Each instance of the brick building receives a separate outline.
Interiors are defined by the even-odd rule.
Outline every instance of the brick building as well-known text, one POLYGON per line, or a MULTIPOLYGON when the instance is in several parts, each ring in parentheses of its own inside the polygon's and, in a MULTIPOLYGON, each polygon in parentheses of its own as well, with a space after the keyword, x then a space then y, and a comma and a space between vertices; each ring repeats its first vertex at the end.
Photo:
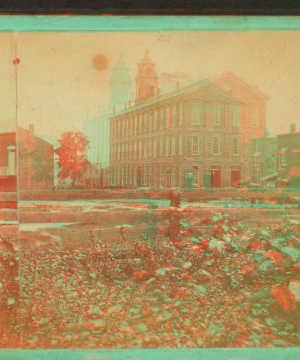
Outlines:
POLYGON ((0 134, 0 191, 9 191, 13 192, 17 191, 17 182, 18 182, 20 190, 28 190, 51 189, 53 188, 54 175, 53 176, 54 154, 53 146, 35 135, 34 134, 32 124, 28 130, 18 127, 18 144, 16 144, 16 133, 14 132, 0 134), (18 160, 16 157, 16 151, 18 151, 18 160), (19 169, 17 172, 17 165, 19 169))
POLYGON ((262 138, 253 139, 251 142, 251 179, 252 183, 260 184, 264 187, 282 187, 286 186, 300 188, 300 133, 295 131, 295 125, 291 123, 289 133, 280 135, 273 137, 266 136, 262 138))
POLYGON ((17 190, 16 162, 16 157, 15 153, 16 149, 16 132, 11 132, 9 133, 4 133, 0 134, 0 192, 16 192, 17 190))
POLYGON ((250 176, 249 162, 250 154, 250 138, 262 134, 265 124, 265 107, 266 97, 259 92, 258 96, 252 88, 231 74, 214 81, 202 79, 187 85, 178 84, 175 88, 162 92, 158 87, 158 77, 155 71, 155 64, 151 61, 148 51, 140 64, 136 80, 136 101, 133 105, 129 102, 127 107, 120 111, 116 111, 110 119, 110 154, 111 186, 139 188, 210 188, 231 187, 238 183, 246 176, 250 176), (257 107, 248 105, 257 103, 257 107))

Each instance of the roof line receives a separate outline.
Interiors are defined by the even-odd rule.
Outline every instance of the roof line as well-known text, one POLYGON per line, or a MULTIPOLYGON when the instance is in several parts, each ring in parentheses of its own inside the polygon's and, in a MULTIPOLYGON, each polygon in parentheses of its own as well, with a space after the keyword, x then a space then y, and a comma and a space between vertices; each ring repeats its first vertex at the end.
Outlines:
POLYGON ((204 78, 199 84, 199 80, 191 84, 184 87, 180 87, 169 93, 161 94, 154 97, 141 103, 135 104, 131 107, 126 109, 120 110, 121 111, 112 115, 114 116, 119 115, 125 112, 128 112, 133 111, 141 107, 147 106, 153 104, 155 101, 160 100, 164 100, 170 98, 170 97, 178 95, 188 90, 189 91, 202 85, 202 87, 205 85, 210 85, 217 89, 217 90, 225 95, 229 98, 233 99, 234 101, 239 103, 242 104, 243 102, 238 99, 231 94, 230 94, 222 89, 216 84, 214 84, 210 79, 204 78))

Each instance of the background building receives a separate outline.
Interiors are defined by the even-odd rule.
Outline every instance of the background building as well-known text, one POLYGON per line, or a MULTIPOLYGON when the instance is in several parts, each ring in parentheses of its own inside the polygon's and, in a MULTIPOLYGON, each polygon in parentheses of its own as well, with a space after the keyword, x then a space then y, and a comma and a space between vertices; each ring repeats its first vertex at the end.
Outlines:
POLYGON ((251 142, 251 179, 252 183, 259 184, 265 187, 283 187, 287 186, 293 188, 300 188, 300 132, 296 133, 295 125, 291 123, 289 133, 271 137, 266 136, 263 138, 253 139, 251 142))
POLYGON ((88 112, 88 119, 85 121, 83 131, 85 137, 89 142, 89 147, 87 153, 87 158, 91 164, 85 172, 85 186, 89 188, 102 188, 108 186, 110 182, 109 178, 109 153, 110 149, 109 144, 109 119, 112 114, 113 109, 123 108, 132 97, 132 93, 131 88, 132 82, 128 74, 128 68, 126 67, 121 54, 118 62, 112 70, 113 74, 110 81, 110 101, 109 106, 105 105, 99 106, 96 112, 88 112))

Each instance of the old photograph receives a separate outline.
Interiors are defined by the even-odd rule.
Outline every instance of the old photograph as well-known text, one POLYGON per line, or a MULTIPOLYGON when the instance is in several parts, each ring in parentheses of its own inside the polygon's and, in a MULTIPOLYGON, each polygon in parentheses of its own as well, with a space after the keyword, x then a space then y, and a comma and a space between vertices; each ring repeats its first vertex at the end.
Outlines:
POLYGON ((0 284, 1 311, 0 344, 1 348, 46 349, 237 348, 295 347, 300 345, 300 126, 299 77, 300 31, 208 31, 203 30, 165 31, 38 32, 2 33, 1 77, 0 136, 1 245, 0 284))

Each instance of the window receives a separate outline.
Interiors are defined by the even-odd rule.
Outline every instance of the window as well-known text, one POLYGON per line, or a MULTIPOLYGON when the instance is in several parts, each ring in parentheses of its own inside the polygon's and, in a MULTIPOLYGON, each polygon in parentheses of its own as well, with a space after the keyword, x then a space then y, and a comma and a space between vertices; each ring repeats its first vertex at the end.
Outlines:
POLYGON ((123 160, 127 159, 125 157, 125 151, 126 147, 124 142, 123 144, 123 160))
POLYGON ((182 125, 183 123, 183 105, 181 102, 179 105, 179 125, 182 125))
POLYGON ((147 171, 148 170, 147 167, 144 167, 144 179, 142 180, 144 180, 143 184, 145 185, 143 186, 147 186, 147 174, 148 176, 147 171))
POLYGON ((137 118, 135 114, 132 118, 133 122, 133 132, 135 135, 136 131, 136 125, 137 121, 136 120, 137 118))
POLYGON ((169 107, 169 127, 172 128, 173 128, 173 109, 171 105, 169 107))
POLYGON ((147 157, 147 144, 146 139, 143 144, 143 158, 146 159, 147 157))
POLYGON ((230 159, 230 143, 228 142, 226 142, 225 147, 225 157, 226 159, 230 159))
POLYGON ((152 140, 150 139, 146 141, 149 141, 148 146, 149 146, 148 151, 148 158, 152 158, 152 140))
POLYGON ((143 114, 141 111, 140 116, 140 129, 139 130, 141 134, 143 131, 143 114))
POLYGON ((205 115, 204 106, 202 105, 203 106, 199 106, 199 123, 203 128, 205 125, 205 115))
POLYGON ((213 154, 215 155, 219 155, 219 138, 218 136, 214 136, 213 139, 213 154))
POLYGON ((118 160, 117 158, 118 162, 120 159, 121 145, 120 144, 116 145, 118 146, 118 160))
POLYGON ((120 137, 121 135, 121 121, 122 120, 118 119, 118 126, 117 137, 120 137))
POLYGON ((213 124, 214 126, 218 126, 220 125, 220 121, 221 109, 219 105, 214 105, 213 110, 213 124))
POLYGON ((197 185, 199 184, 199 180, 198 167, 193 167, 193 185, 197 185))
POLYGON ((183 154, 182 153, 183 146, 181 145, 183 145, 182 142, 182 135, 180 135, 179 138, 179 155, 183 154))
POLYGON ((153 112, 152 108, 149 112, 149 130, 151 131, 153 128, 153 112))
POLYGON ((279 152, 279 168, 283 168, 287 166, 287 148, 281 148, 281 150, 279 152))
POLYGON ((239 127, 239 109, 236 105, 233 109, 232 116, 232 121, 233 127, 239 127))
POLYGON ((164 156, 163 155, 163 138, 161 135, 160 140, 160 157, 164 156))
POLYGON ((168 106, 166 106, 166 113, 165 120, 166 128, 170 128, 171 127, 170 120, 170 107, 168 106))
POLYGON ((193 125, 200 125, 200 106, 198 104, 194 104, 193 107, 193 125))
POLYGON ((185 122, 188 128, 192 128, 193 126, 193 105, 189 104, 185 106, 185 122))
POLYGON ((122 121, 123 127, 123 131, 122 136, 126 136, 126 121, 124 118, 122 121))
POLYGON ((233 155, 238 155, 239 153, 239 140, 237 136, 235 138, 234 136, 233 143, 233 155))
POLYGON ((152 186, 153 185, 152 172, 152 168, 149 168, 149 186, 152 186))
POLYGON ((171 153, 171 139, 168 135, 165 139, 165 155, 166 157, 170 157, 171 153))
POLYGON ((126 136, 128 136, 128 118, 126 118, 126 136))
POLYGON ((198 154, 199 152, 199 137, 197 136, 193 136, 193 154, 198 154))
POLYGON ((172 143, 172 155, 175 155, 176 151, 176 136, 173 136, 172 143))
POLYGON ((176 127, 177 123, 177 104, 174 104, 173 107, 173 125, 174 123, 176 127))
POLYGON ((225 109, 225 127, 226 129, 230 129, 231 128, 232 120, 232 110, 230 106, 226 106, 225 109))
POLYGON ((135 141, 134 146, 134 156, 133 154, 135 160, 136 158, 137 160, 137 144, 135 141))
POLYGON ((157 108, 157 128, 160 129, 162 128, 162 119, 161 112, 161 108, 157 108))
POLYGON ((157 109, 153 109, 153 130, 155 130, 156 129, 157 115, 158 110, 157 109))
POLYGON ((128 153, 127 150, 128 152, 128 148, 127 144, 124 144, 125 148, 125 155, 124 160, 127 160, 128 153))
POLYGON ((186 136, 186 154, 188 158, 191 158, 192 156, 192 136, 186 136))
POLYGON ((129 124, 130 128, 130 135, 134 134, 133 133, 133 119, 132 115, 129 119, 129 122, 130 126, 129 124))
POLYGON ((132 152, 133 145, 134 144, 130 143, 130 160, 132 160, 133 159, 132 152))
POLYGON ((143 151, 142 145, 142 141, 140 141, 139 144, 139 159, 142 159, 142 149, 143 151))
POLYGON ((147 132, 148 130, 148 125, 147 116, 148 112, 146 110, 144 113, 144 132, 147 132))
POLYGON ((153 153, 152 151, 152 157, 155 158, 156 156, 156 140, 154 137, 152 140, 152 149, 153 153))

